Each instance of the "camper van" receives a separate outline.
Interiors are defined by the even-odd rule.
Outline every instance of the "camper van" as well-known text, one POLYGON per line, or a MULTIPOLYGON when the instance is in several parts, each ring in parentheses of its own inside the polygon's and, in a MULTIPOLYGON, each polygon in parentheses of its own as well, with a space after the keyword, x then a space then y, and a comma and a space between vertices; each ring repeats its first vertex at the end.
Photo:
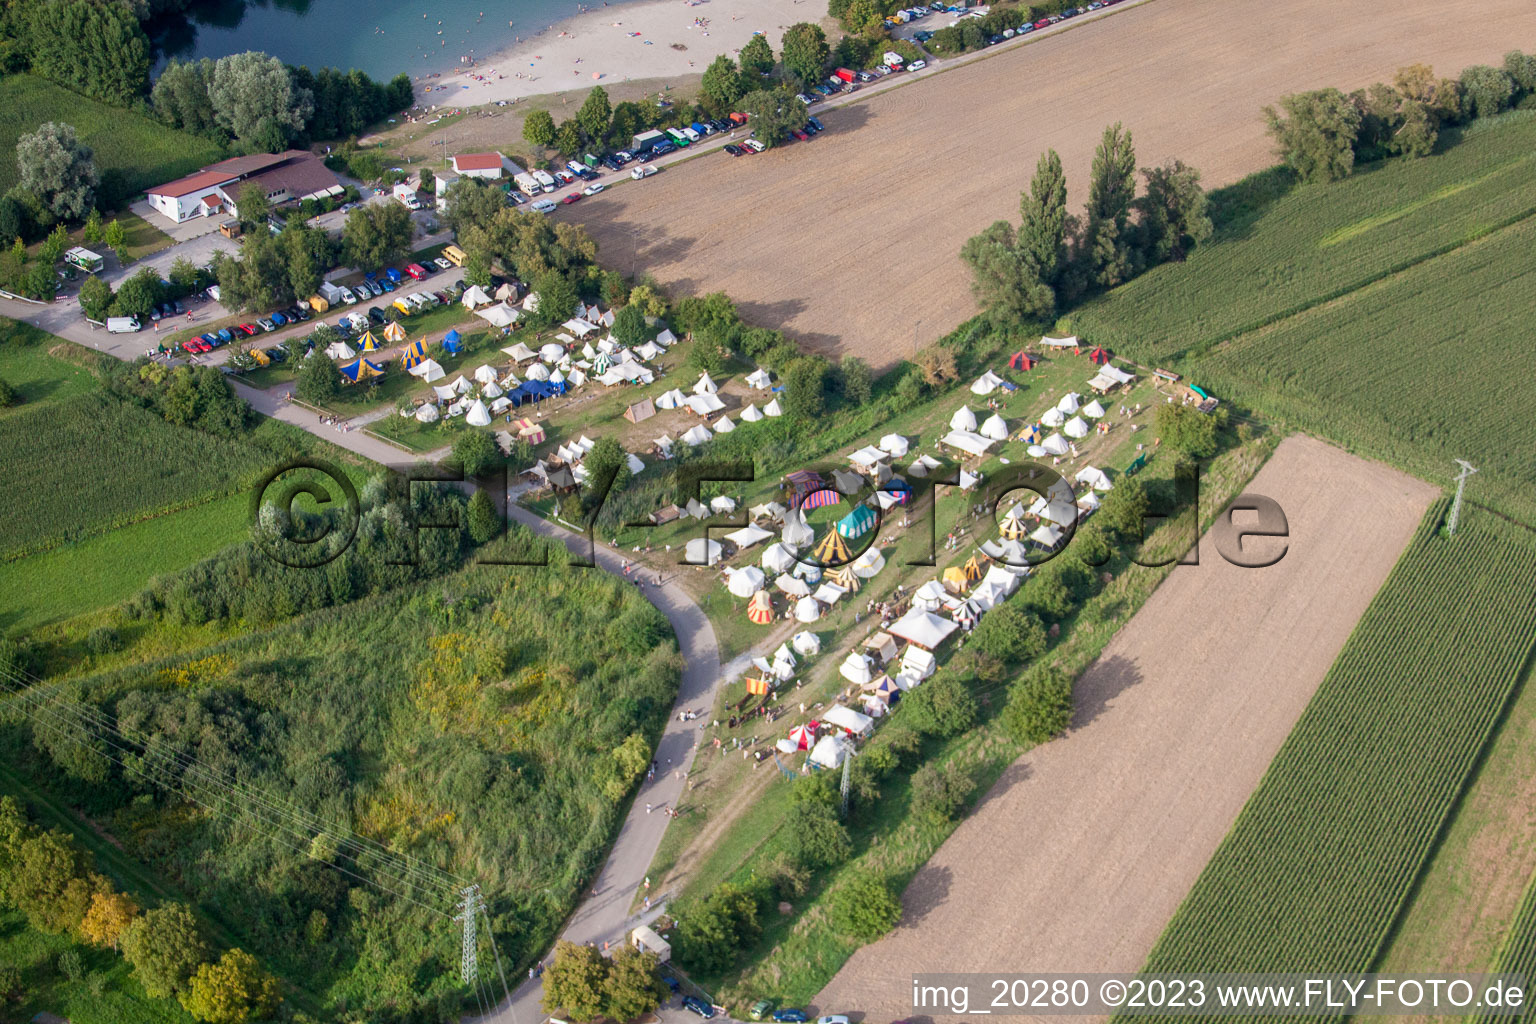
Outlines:
POLYGON ((454 244, 448 244, 443 251, 443 256, 456 267, 463 267, 467 258, 463 250, 454 244))

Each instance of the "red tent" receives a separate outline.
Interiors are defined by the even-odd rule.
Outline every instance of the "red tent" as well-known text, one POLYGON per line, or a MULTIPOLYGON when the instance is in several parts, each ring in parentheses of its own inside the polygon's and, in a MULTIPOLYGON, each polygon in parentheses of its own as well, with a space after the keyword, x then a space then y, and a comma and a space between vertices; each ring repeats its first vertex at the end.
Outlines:
POLYGON ((1095 347, 1090 351, 1089 356, 1090 360, 1096 364, 1103 365, 1108 364, 1111 360, 1111 354, 1106 350, 1101 347, 1095 347))
POLYGON ((1038 358, 1030 355, 1022 350, 1015 353, 1011 356, 1008 364, 1011 369, 1019 371, 1028 371, 1033 369, 1038 362, 1038 358))

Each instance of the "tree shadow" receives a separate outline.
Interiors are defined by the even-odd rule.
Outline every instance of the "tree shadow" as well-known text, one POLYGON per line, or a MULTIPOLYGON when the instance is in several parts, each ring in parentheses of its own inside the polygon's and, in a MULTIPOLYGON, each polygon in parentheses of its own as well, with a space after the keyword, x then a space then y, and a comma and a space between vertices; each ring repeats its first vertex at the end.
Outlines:
POLYGON ((1086 727, 1106 711, 1113 700, 1127 689, 1142 682, 1144 677, 1139 667, 1132 660, 1121 655, 1117 655, 1096 661, 1077 681, 1074 687, 1074 712, 1072 726, 1074 730, 1086 727))
POLYGON ((903 901, 902 926, 907 927, 919 925, 928 914, 947 902, 954 876, 948 867, 929 865, 920 870, 908 886, 903 901))
POLYGON ((1299 182, 1294 172, 1286 166, 1279 165, 1254 173, 1230 185, 1211 191, 1208 196, 1208 208, 1214 230, 1212 242, 1236 240, 1248 237, 1258 222, 1273 205, 1292 191, 1299 182))

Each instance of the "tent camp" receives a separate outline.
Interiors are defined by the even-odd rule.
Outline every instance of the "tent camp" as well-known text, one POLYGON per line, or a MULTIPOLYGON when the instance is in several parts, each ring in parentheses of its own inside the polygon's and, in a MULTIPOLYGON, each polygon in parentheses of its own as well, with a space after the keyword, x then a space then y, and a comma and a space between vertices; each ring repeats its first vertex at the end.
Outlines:
POLYGON ((869 682, 873 679, 874 674, 868 658, 863 654, 858 652, 851 652, 839 668, 839 674, 850 682, 861 685, 869 682))
POLYGON ((713 565, 723 556, 723 547, 719 542, 702 538, 697 538, 686 542, 683 563, 691 565, 713 565))
POLYGON ((765 549, 760 561, 762 566, 768 571, 782 573, 790 569, 796 562, 795 556, 781 544, 775 543, 765 549))
POLYGON ((745 378, 745 382, 749 387, 760 390, 771 387, 772 381, 771 375, 765 370, 759 368, 745 378))
POLYGON ((713 381, 708 373, 704 372, 692 388, 694 395, 713 394, 718 391, 718 387, 713 381))
POLYGON ((527 367, 525 371, 526 378, 531 381, 548 381, 551 372, 550 369, 541 362, 534 362, 527 367))
POLYGON ((756 422, 761 421, 764 417, 762 412, 757 408, 755 404, 748 404, 740 413, 741 420, 745 422, 756 422))
POLYGON ((823 722, 842 729, 857 737, 866 737, 873 731, 874 721, 868 716, 842 705, 832 705, 821 716, 823 722))
POLYGON ((359 341, 359 347, 361 352, 372 352, 377 351, 381 346, 371 331, 365 331, 359 341))
POLYGON ((739 597, 749 597, 762 589, 766 581, 764 573, 759 569, 753 566, 747 566, 739 569, 729 570, 728 590, 733 594, 739 597))
POLYGON ((1056 406, 1063 414, 1070 415, 1074 414, 1081 408, 1081 396, 1076 393, 1068 393, 1062 397, 1056 406))
POLYGON ((957 431, 976 431, 978 424, 975 414, 967 406, 963 406, 953 414, 949 422, 950 429, 957 431))
POLYGON ((764 407, 763 412, 766 417, 774 418, 782 416, 782 408, 777 398, 770 401, 768 405, 764 407))
POLYGON ((712 432, 701 424, 696 424, 681 436, 682 441, 692 447, 697 447, 711 440, 713 436, 712 432))
POLYGON ((428 359, 411 367, 408 372, 414 376, 420 378, 423 382, 430 383, 440 380, 446 375, 442 366, 432 359, 428 359))
POLYGON ((539 351, 539 358, 543 361, 550 364, 558 364, 567 354, 566 349, 558 343, 551 342, 543 345, 539 351))
POLYGON ((483 401, 477 398, 470 407, 466 415, 466 423, 472 426, 482 427, 491 425, 491 417, 483 401))
POLYGON ((948 447, 954 448, 974 457, 985 455, 990 449, 994 441, 967 429, 954 429, 944 436, 940 443, 948 447))
POLYGON ((996 441, 1005 441, 1008 436, 1008 428, 1005 420, 998 413, 993 413, 981 426, 979 432, 981 436, 996 441))
POLYGON ((989 395, 1006 382, 990 370, 988 370, 972 384, 970 389, 972 393, 981 396, 989 395))
POLYGON ((1079 416, 1075 416, 1063 426, 1063 433, 1071 438, 1078 439, 1085 437, 1091 432, 1086 420, 1079 416))
POLYGON ((925 610, 914 608, 888 627, 887 631, 893 636, 930 651, 942 644, 958 627, 955 623, 925 610))
POLYGON ((883 436, 880 440, 878 447, 893 458, 900 458, 905 456, 910 448, 907 438, 899 434, 892 433, 883 436))
POLYGON ((1050 524, 1043 524, 1030 535, 1030 539, 1036 543, 1048 549, 1053 549, 1060 543, 1064 533, 1055 526, 1050 524))

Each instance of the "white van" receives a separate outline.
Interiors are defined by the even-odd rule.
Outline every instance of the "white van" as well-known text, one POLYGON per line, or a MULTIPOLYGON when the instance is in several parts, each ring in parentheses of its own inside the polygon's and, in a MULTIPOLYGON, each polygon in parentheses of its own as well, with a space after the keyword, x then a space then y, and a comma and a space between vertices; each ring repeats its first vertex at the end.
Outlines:
POLYGON ((142 329, 139 321, 133 317, 109 317, 106 321, 106 326, 109 333, 134 333, 142 329))
POLYGON ((531 209, 542 214, 550 214, 555 210, 557 205, 553 200, 545 199, 541 199, 531 203, 531 209))

